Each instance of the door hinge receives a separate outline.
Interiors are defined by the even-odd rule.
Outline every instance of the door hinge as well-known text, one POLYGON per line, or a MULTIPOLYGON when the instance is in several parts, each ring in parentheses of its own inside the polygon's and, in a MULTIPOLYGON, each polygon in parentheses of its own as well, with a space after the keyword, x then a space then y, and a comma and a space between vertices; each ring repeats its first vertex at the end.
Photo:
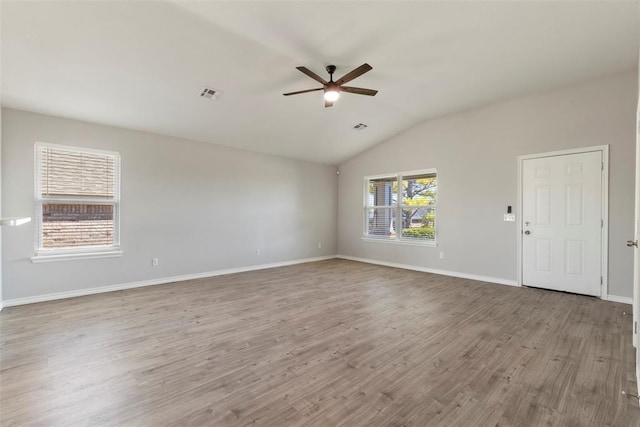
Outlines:
POLYGON ((603 285, 603 278, 601 275, 600 280, 600 284, 603 285))
POLYGON ((604 168, 604 162, 601 162, 601 169, 603 172, 604 168))
POLYGON ((601 228, 603 228, 604 222, 602 218, 601 221, 601 228))
POLYGON ((638 323, 636 320, 634 323, 634 334, 637 334, 638 332, 638 327, 637 329, 638 323))

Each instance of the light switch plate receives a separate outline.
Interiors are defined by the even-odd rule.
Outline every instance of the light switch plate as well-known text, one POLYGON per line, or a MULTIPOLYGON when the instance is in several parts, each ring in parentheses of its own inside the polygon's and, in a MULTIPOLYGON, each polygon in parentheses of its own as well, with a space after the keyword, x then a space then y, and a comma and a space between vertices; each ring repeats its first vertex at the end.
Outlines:
POLYGON ((513 222, 515 222, 516 219, 515 214, 504 214, 504 221, 513 222))

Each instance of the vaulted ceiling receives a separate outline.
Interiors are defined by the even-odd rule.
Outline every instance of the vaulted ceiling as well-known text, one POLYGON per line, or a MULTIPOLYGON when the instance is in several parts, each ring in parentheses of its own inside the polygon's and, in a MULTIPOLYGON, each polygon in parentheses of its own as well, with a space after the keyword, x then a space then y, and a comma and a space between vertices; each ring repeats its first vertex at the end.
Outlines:
POLYGON ((10 107, 335 165, 422 121, 506 99, 577 83, 635 68, 638 60, 638 2, 365 2, 262 2, 175 1, 37 2, 3 1, 1 5, 1 49, 2 105, 10 107), (285 98, 282 93, 316 87, 316 83, 294 68, 302 64, 324 77, 326 64, 337 65, 336 78, 367 61, 374 69, 350 84, 380 90, 376 97, 344 94, 333 108, 324 109, 321 91, 285 98), (215 101, 198 97, 203 85, 223 91, 215 101), (369 127, 357 132, 352 127, 361 122, 369 127))

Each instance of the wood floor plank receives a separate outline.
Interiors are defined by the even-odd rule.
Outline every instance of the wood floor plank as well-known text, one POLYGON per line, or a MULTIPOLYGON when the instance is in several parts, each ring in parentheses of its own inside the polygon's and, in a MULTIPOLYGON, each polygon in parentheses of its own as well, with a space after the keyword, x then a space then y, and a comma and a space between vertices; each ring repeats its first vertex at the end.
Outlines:
POLYGON ((630 307, 582 296, 492 284, 341 260, 319 262, 9 308, 0 312, 0 426, 250 425, 361 426, 474 426, 640 426, 639 402, 620 393, 636 391, 630 316, 622 315, 630 307))

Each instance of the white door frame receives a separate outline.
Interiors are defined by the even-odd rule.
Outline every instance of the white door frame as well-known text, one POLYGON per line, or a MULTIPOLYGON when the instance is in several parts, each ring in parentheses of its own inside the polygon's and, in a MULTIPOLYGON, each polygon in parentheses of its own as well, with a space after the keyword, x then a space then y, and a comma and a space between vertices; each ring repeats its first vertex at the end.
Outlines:
MULTIPOLYGON (((633 325, 632 329, 633 339, 633 344, 636 349, 636 379, 638 392, 640 396, 640 350, 638 341, 638 323, 640 315, 640 250, 636 245, 633 250, 634 254, 633 302, 633 325)), ((633 237, 636 242, 640 239, 640 98, 637 103, 636 118, 636 141, 635 178, 634 237, 633 237)), ((640 87, 637 92, 640 96, 640 87)), ((640 79, 640 71, 639 73, 639 81, 640 79)))
POLYGON ((522 189, 523 179, 522 175, 523 171, 523 161, 525 160, 591 152, 601 152, 603 165, 602 184, 602 213, 603 225, 601 231, 601 272, 602 276, 601 299, 608 300, 608 222, 609 200, 608 194, 609 182, 609 145, 602 145, 588 147, 525 155, 518 156, 517 193, 517 212, 516 212, 518 228, 517 233, 517 281, 519 286, 523 286, 522 269, 522 258, 523 202, 522 189))

